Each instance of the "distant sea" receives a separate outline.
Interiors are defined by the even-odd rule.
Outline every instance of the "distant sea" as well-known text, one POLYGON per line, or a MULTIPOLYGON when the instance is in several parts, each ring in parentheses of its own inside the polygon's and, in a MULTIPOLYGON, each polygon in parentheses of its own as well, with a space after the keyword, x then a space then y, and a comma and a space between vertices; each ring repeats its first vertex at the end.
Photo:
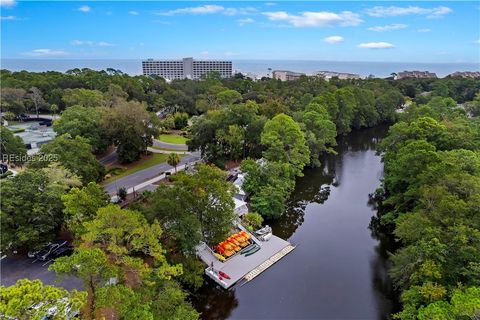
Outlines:
MULTIPOLYGON (((232 60, 234 70, 238 72, 249 73, 259 76, 264 76, 271 72, 267 69, 280 70, 286 70, 311 74, 316 71, 330 71, 354 73, 359 74, 364 77, 371 75, 382 78, 390 76, 391 73, 407 70, 417 70, 435 72, 440 78, 456 71, 480 71, 480 63, 419 63, 397 62, 351 62, 329 61, 285 60, 232 60)), ((19 71, 24 70, 36 72, 49 71, 57 71, 64 72, 70 69, 79 68, 87 68, 98 70, 109 68, 117 69, 131 75, 138 75, 142 74, 141 61, 132 59, 128 60, 117 59, 111 60, 91 60, 85 59, 81 60, 65 59, 1 59, 1 68, 13 71, 19 71)))

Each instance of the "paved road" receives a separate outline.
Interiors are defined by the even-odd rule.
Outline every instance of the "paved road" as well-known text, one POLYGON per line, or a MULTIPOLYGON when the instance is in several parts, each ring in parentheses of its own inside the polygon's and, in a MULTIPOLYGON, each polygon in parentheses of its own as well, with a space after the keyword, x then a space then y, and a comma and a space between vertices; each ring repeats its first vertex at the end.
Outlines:
POLYGON ((22 255, 13 255, 5 258, 0 261, 1 269, 1 285, 6 286, 13 285, 17 280, 27 278, 32 280, 36 279, 40 279, 43 283, 62 287, 68 290, 76 289, 81 290, 82 288, 82 281, 75 277, 70 276, 66 277, 58 277, 54 271, 48 271, 48 265, 43 266, 44 262, 39 261, 33 262, 34 260, 22 255))
MULTIPOLYGON (((159 175, 164 172, 174 168, 166 163, 162 163, 151 167, 137 172, 119 179, 104 186, 105 191, 106 191, 110 194, 115 194, 119 188, 124 187, 127 189, 138 185, 159 175)), ((200 160, 200 153, 193 153, 182 158, 179 165, 181 165, 194 161, 200 160)))
POLYGON ((159 140, 155 139, 153 141, 153 146, 170 149, 181 151, 188 151, 188 146, 184 144, 175 144, 163 142, 159 140))
POLYGON ((115 150, 113 152, 106 156, 100 159, 99 160, 100 163, 105 166, 106 165, 116 162, 118 159, 118 155, 115 148, 115 150))
MULTIPOLYGON (((188 151, 188 146, 183 144, 175 144, 167 143, 154 139, 153 142, 153 146, 180 151, 188 151)), ((118 159, 118 155, 115 149, 113 152, 106 156, 98 160, 103 166, 116 162, 118 159)))

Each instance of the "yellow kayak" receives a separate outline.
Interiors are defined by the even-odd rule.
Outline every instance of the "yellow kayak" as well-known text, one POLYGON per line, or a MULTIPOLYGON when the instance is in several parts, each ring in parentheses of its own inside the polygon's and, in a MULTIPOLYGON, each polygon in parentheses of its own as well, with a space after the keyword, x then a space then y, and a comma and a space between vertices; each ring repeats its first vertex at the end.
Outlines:
POLYGON ((217 253, 214 253, 214 255, 219 261, 224 262, 226 260, 225 257, 217 253))

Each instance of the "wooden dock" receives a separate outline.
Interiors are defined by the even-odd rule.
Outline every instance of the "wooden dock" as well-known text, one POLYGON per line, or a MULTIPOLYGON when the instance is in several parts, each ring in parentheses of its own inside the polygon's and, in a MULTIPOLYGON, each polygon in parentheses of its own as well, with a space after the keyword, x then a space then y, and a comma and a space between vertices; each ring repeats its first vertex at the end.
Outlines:
POLYGON ((245 283, 250 281, 252 280, 261 273, 267 269, 282 258, 289 253, 296 247, 292 245, 288 245, 288 246, 284 248, 279 252, 274 255, 244 276, 245 283))
POLYGON ((251 280, 270 267, 291 252, 295 247, 287 241, 273 235, 269 241, 260 241, 252 236, 252 240, 260 246, 260 250, 253 254, 248 256, 238 253, 236 255, 224 262, 219 261, 213 254, 212 250, 205 244, 201 244, 196 248, 197 254, 206 265, 205 274, 215 281, 219 285, 226 289, 231 287, 238 283, 245 283, 251 280), (217 275, 221 271, 229 275, 230 279, 221 278, 217 275))

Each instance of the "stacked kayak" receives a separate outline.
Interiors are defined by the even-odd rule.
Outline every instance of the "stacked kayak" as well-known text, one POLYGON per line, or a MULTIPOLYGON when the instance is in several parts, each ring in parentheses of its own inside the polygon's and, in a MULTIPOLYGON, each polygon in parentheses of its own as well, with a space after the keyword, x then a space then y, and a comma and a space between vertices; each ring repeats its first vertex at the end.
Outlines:
POLYGON ((249 256, 255 253, 260 250, 260 246, 258 244, 254 243, 254 244, 240 251, 240 253, 246 255, 244 256, 249 256))
POLYGON ((251 235, 244 231, 241 231, 237 233, 230 236, 222 242, 216 246, 214 254, 217 259, 223 262, 228 258, 233 256, 236 253, 240 251, 251 244, 251 235))

